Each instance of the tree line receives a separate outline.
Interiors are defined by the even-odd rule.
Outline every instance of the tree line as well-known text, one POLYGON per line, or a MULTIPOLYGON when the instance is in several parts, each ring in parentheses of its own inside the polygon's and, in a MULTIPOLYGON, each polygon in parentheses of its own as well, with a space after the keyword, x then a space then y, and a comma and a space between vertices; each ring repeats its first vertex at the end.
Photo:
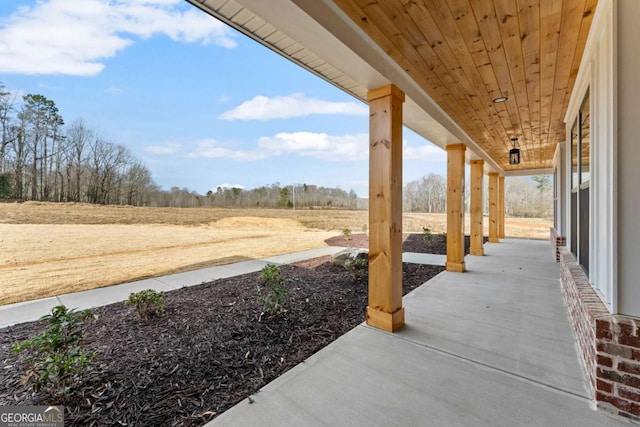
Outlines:
POLYGON ((159 189, 152 180, 151 173, 141 161, 135 158, 125 146, 111 142, 86 125, 82 119, 77 119, 67 127, 54 101, 39 94, 27 94, 19 101, 16 95, 9 92, 0 84, 0 122, 2 139, 0 145, 0 197, 24 200, 51 201, 68 201, 107 204, 126 204, 137 205, 148 204, 150 195, 159 189))
MULTIPOLYGON (((149 169, 124 146, 110 141, 91 128, 80 118, 66 125, 54 101, 39 94, 27 94, 20 99, 0 82, 0 198, 26 200, 146 206, 196 207, 200 206, 223 207, 307 208, 315 207, 357 209, 366 207, 353 191, 302 184, 282 186, 278 183, 249 190, 237 187, 219 187, 202 195, 187 188, 174 187, 165 191, 155 183, 149 169)), ((513 216, 547 216, 551 214, 553 197, 550 177, 545 175, 531 178, 507 178, 505 182, 505 212, 513 216)), ((447 177, 430 173, 420 179, 407 183, 404 188, 404 211, 446 213, 447 177)), ((484 207, 488 206, 486 187, 488 183, 485 178, 484 207)), ((469 203, 469 189, 467 185, 465 196, 467 207, 469 203)))
POLYGON ((215 192, 211 190, 206 195, 211 206, 258 207, 303 208, 314 208, 318 207, 354 209, 358 209, 358 196, 352 189, 348 192, 339 188, 333 188, 304 184, 300 184, 285 186, 276 183, 269 186, 264 186, 250 190, 246 190, 235 187, 231 188, 224 188, 218 187, 215 192))
MULTIPOLYGON (((523 177, 506 177, 505 182, 505 215, 521 217, 550 217, 553 212, 553 195, 551 177, 547 175, 540 175, 529 178, 523 177)), ((446 213, 447 181, 445 176, 430 174, 417 180, 409 182, 404 186, 404 210, 411 212, 446 213)), ((484 182, 483 203, 486 212, 488 210, 488 180, 485 176, 484 182)), ((469 185, 465 185, 465 204, 468 210, 470 199, 469 185)))
POLYGON ((358 208, 358 199, 355 192, 303 184, 282 187, 279 183, 250 190, 239 188, 218 188, 203 195, 185 188, 174 187, 165 191, 155 183, 149 169, 124 146, 110 141, 88 126, 81 118, 67 125, 53 100, 39 94, 27 94, 19 99, 16 94, 6 90, 0 81, 0 198, 23 200, 147 206, 195 207, 200 206, 233 207, 267 207, 274 208, 317 207, 358 208))
POLYGON ((245 189, 238 187, 217 187, 215 191, 210 189, 204 196, 187 188, 172 187, 169 191, 158 192, 153 198, 152 206, 183 207, 212 207, 235 208, 272 208, 305 209, 323 208, 358 209, 359 198, 353 190, 347 192, 338 188, 319 187, 315 185, 300 184, 282 186, 279 182, 274 184, 253 189, 245 189))

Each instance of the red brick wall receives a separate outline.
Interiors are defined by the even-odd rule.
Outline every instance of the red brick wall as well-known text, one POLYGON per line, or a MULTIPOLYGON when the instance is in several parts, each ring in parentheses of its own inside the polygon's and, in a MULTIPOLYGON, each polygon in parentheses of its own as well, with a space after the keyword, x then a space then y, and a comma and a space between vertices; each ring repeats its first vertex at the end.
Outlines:
POLYGON ((621 415, 640 421, 640 319, 617 315, 610 315, 596 319, 596 347, 597 351, 596 386, 596 399, 598 406, 615 412, 621 415))
POLYGON ((611 315, 590 284, 587 277, 579 266, 571 253, 565 248, 559 249, 561 268, 561 278, 563 295, 579 346, 582 359, 590 380, 598 407, 635 420, 640 422, 640 320, 620 315, 611 315))
POLYGON ((555 228, 551 227, 550 230, 550 241, 552 249, 552 255, 556 262, 560 262, 560 247, 566 246, 566 237, 558 235, 555 228))
POLYGON ((595 318, 608 315, 608 311, 588 281, 588 279, 571 254, 565 247, 560 252, 561 272, 561 278, 564 301, 568 309, 578 344, 581 351, 581 355, 592 386, 596 389, 596 362, 597 358, 596 347, 595 318))

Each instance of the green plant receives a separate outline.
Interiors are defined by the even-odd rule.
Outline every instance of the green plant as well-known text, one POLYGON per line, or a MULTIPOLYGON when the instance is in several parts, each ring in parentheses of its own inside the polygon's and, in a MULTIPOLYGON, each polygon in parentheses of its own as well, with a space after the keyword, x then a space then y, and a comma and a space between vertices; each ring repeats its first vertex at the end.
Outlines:
POLYGON ((135 293, 131 293, 127 300, 125 301, 125 305, 130 306, 135 306, 136 309, 141 318, 146 319, 150 316, 159 316, 163 315, 165 311, 164 304, 164 293, 149 289, 135 293))
POLYGON ((41 391, 56 399, 64 400, 75 385, 80 381, 82 370, 87 367, 94 354, 83 349, 83 328, 85 320, 94 315, 90 310, 78 311, 68 309, 63 305, 53 307, 50 314, 40 318, 49 324, 49 328, 32 339, 17 343, 13 346, 12 351, 18 353, 28 349, 30 353, 26 360, 28 364, 28 369, 23 379, 23 384, 30 384, 35 392, 41 391))
POLYGON ((354 280, 359 280, 368 276, 368 268, 369 266, 368 259, 359 256, 350 260, 345 263, 345 268, 350 271, 354 280))
POLYGON ((423 237, 425 242, 431 242, 433 239, 433 235, 431 231, 428 227, 422 227, 423 231, 423 237))
POLYGON ((284 304, 289 292, 287 281, 283 278, 279 267, 275 265, 268 265, 263 267, 260 273, 259 278, 262 287, 258 286, 258 298, 261 305, 263 313, 274 315, 284 311, 284 304))
POLYGON ((345 240, 348 241, 350 240, 352 233, 351 229, 347 228, 346 228, 342 230, 342 235, 345 240))
POLYGON ((0 174, 0 198, 10 198, 13 192, 12 185, 12 175, 9 173, 0 174))

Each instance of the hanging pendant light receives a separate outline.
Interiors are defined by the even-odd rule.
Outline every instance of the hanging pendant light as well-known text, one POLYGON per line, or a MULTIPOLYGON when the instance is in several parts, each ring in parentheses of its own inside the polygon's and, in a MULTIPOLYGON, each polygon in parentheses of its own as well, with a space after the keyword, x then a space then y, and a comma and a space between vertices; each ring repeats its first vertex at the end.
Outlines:
POLYGON ((509 164, 514 165, 520 164, 520 149, 516 147, 518 139, 517 137, 512 137, 514 138, 511 138, 513 148, 509 151, 509 164))

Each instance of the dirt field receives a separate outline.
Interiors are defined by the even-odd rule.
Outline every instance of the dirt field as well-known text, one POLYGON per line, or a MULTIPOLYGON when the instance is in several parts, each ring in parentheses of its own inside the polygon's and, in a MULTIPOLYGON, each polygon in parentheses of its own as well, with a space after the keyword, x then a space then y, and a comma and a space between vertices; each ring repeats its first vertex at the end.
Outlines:
MULTIPOLYGON (((347 227, 355 233, 364 231, 369 218, 366 211, 316 210, 222 209, 200 208, 185 209, 171 208, 142 208, 77 204, 71 203, 60 204, 27 202, 23 203, 0 203, 0 305, 111 285, 132 280, 255 258, 259 258, 324 246, 326 239, 340 234, 347 227)), ((519 218, 505 221, 506 234, 511 237, 548 238, 550 222, 544 220, 519 218)), ((446 218, 444 214, 405 213, 402 228, 407 232, 421 232, 424 226, 436 233, 446 231, 446 218)))

